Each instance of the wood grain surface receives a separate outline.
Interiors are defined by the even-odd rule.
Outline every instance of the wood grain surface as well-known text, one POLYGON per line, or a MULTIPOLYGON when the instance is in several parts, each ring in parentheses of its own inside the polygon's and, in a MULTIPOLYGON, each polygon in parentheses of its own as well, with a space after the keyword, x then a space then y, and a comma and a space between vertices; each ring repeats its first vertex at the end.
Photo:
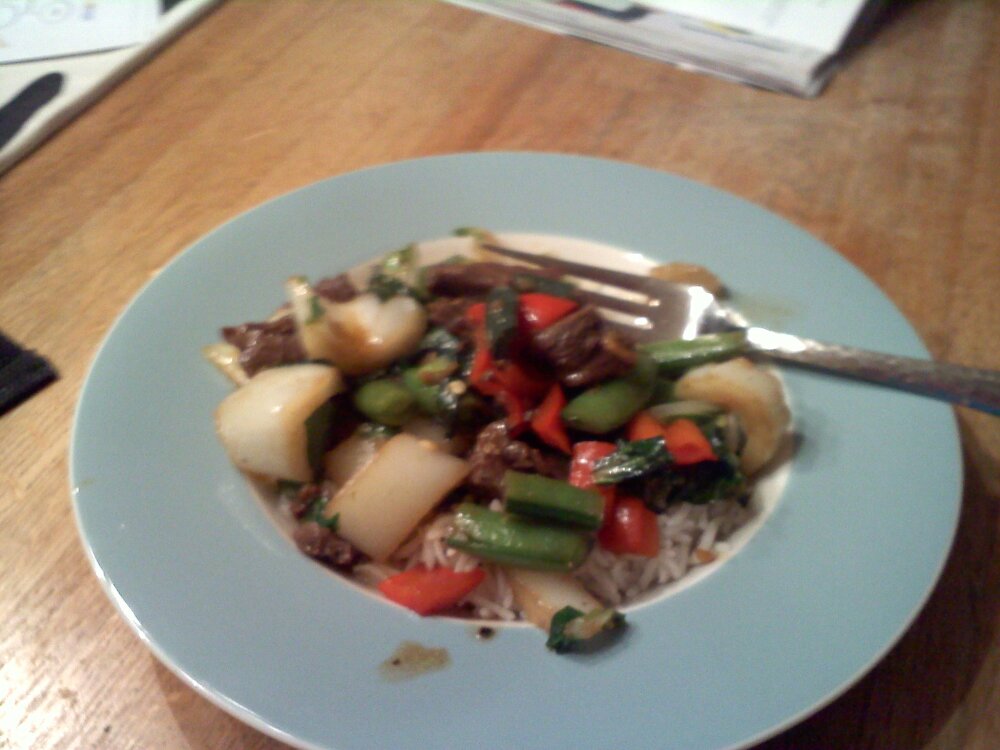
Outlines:
MULTIPOLYGON (((282 748, 214 707, 162 667, 116 614, 91 571, 75 529, 67 478, 67 450, 73 412, 88 365, 117 314, 155 271, 196 238, 246 209, 293 188, 359 167, 422 155, 461 151, 523 149, 599 155, 675 172, 757 202, 820 237, 872 278, 912 322, 936 358, 1000 370, 1000 4, 992 0, 898 2, 821 98, 809 101, 759 91, 439 3, 402 0, 282 1, 266 3, 228 1, 0 179, 0 329, 53 360, 62 379, 0 419, 0 749, 12 748, 282 748)), ((1000 490, 1000 419, 958 409, 966 476, 960 530, 942 579, 914 625, 865 678, 825 709, 760 746, 760 750, 819 748, 995 749, 1000 746, 1000 557, 997 542, 1000 490)))

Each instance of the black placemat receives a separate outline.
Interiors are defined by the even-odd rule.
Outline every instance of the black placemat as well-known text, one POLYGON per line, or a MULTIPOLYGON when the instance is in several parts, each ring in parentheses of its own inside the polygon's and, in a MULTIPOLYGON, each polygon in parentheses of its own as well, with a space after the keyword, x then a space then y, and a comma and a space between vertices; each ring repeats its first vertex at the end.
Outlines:
POLYGON ((44 358, 34 352, 23 349, 0 332, 0 415, 4 414, 59 377, 58 373, 44 358))

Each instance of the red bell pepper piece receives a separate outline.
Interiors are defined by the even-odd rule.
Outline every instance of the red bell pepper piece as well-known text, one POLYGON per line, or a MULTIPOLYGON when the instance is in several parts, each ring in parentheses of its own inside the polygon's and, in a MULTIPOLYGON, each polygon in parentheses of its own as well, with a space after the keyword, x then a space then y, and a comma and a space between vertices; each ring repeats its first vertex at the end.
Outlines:
POLYGON ((544 330, 577 308, 579 304, 574 300, 541 293, 525 293, 520 295, 520 309, 521 317, 528 329, 533 332, 544 330))
POLYGON ((465 314, 466 320, 475 328, 481 326, 485 323, 486 311, 486 305, 483 301, 482 302, 474 303, 467 308, 465 314))
POLYGON ((503 405, 507 412, 506 423, 510 436, 513 437, 521 433, 527 427, 528 423, 526 417, 524 400, 521 396, 506 389, 502 389, 496 395, 496 399, 503 405))
POLYGON ((497 379, 505 389, 519 396, 528 401, 533 402, 548 392, 550 388, 550 381, 543 378, 521 362, 512 360, 495 363, 494 367, 497 379))
POLYGON ((553 384, 542 402, 536 409, 531 421, 531 426, 533 430, 543 442, 568 454, 572 453, 571 444, 561 417, 561 412, 567 402, 562 390, 559 384, 553 384))
POLYGON ((635 415, 627 427, 627 436, 630 441, 659 437, 664 439, 666 447, 678 465, 687 465, 707 461, 716 461, 717 457, 710 443, 701 430, 692 420, 683 418, 674 420, 664 426, 645 410, 635 415))
POLYGON ((502 390, 502 385, 497 381, 494 361, 484 336, 477 336, 475 349, 469 375, 469 385, 485 395, 494 396, 502 390))
POLYGON ((635 441, 663 436, 664 425, 657 420, 647 411, 640 411, 631 419, 627 427, 626 436, 629 441, 635 441))
POLYGON ((716 461, 717 457, 711 445, 699 427, 691 420, 682 418, 674 420, 664 427, 664 437, 666 445, 677 464, 682 465, 694 464, 705 461, 716 461))
POLYGON ((478 586, 485 577, 484 571, 480 568, 464 572, 457 572, 445 567, 440 567, 429 569, 423 566, 416 567, 390 577, 378 585, 378 589, 385 597, 422 615, 427 615, 451 608, 478 586))
POLYGON ((616 489, 614 485, 595 485, 592 477, 595 464, 602 458, 616 451, 616 446, 610 442, 592 441, 585 441, 574 444, 573 448, 569 476, 569 484, 585 489, 595 489, 605 498, 603 526, 607 526, 613 516, 616 494, 616 489))
POLYGON ((617 500, 611 520, 598 533, 598 540, 602 547, 616 554, 629 554, 652 558, 660 552, 660 532, 656 514, 649 510, 642 501, 631 497, 624 497, 617 500))

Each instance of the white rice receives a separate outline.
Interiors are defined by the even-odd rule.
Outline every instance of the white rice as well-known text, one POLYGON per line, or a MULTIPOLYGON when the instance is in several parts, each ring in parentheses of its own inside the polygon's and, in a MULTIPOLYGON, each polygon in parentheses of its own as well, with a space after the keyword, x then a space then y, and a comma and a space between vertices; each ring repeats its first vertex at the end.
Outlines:
MULTIPOLYGON (((658 516, 661 538, 661 550, 656 558, 614 554, 596 545, 584 563, 574 574, 590 592, 610 606, 618 607, 628 604, 656 589, 679 580, 693 569, 725 555, 730 548, 726 540, 754 516, 753 510, 734 501, 714 501, 705 505, 677 504, 658 516)), ((431 567, 445 566, 461 572, 481 566, 481 561, 447 546, 445 539, 454 533, 454 514, 444 512, 419 529, 391 558, 388 565, 365 563, 354 568, 355 578, 366 585, 375 586, 393 573, 420 565, 431 567)), ((488 564, 483 566, 487 578, 461 603, 471 607, 473 616, 482 619, 512 621, 520 618, 510 585, 501 568, 488 564)), ((494 501, 490 507, 495 510, 501 509, 501 501, 494 501)))

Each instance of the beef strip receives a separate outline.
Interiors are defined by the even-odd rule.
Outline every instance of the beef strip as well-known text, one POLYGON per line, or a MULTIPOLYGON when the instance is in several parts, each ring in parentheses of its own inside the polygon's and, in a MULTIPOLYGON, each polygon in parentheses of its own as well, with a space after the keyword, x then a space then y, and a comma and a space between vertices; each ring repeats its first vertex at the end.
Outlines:
POLYGON ((467 308, 473 303, 471 299, 460 297, 455 298, 441 298, 430 301, 426 306, 428 318, 432 325, 442 327, 464 341, 470 340, 472 335, 472 328, 466 317, 467 308))
POLYGON ((248 375, 252 376, 263 369, 283 364, 299 362, 305 359, 305 353, 298 338, 294 321, 291 316, 284 316, 273 321, 246 323, 238 326, 222 328, 221 334, 225 341, 237 347, 240 351, 239 362, 248 375))
POLYGON ((483 296, 495 287, 509 286, 517 270, 516 267, 500 263, 484 262, 456 263, 441 264, 428 267, 425 272, 425 281, 431 295, 453 297, 470 296, 483 296))
POLYGON ((299 525, 293 533, 293 537, 299 549, 306 554, 326 562, 335 567, 342 568, 350 568, 362 559, 362 554, 347 541, 331 530, 313 521, 308 521, 299 525))
POLYGON ((296 519, 301 519, 317 500, 325 495, 329 498, 330 487, 323 483, 317 483, 312 482, 301 485, 295 493, 289 497, 289 510, 296 519))
POLYGON ((315 284, 313 288, 319 295, 334 302, 341 303, 348 302, 357 297, 359 293, 353 282, 347 274, 341 274, 334 277, 330 277, 322 279, 315 284))
POLYGON ((509 469, 536 473, 555 478, 566 479, 567 469, 565 460, 557 456, 547 453, 524 442, 512 439, 504 421, 500 420, 487 425, 479 434, 468 459, 471 468, 465 485, 482 497, 493 498, 503 496, 503 474, 509 469))
POLYGON ((563 384, 569 387, 582 387, 625 374, 635 367, 636 355, 634 345, 609 327, 594 307, 588 305, 580 308, 556 323, 533 335, 530 346, 540 359, 552 369, 563 384))

